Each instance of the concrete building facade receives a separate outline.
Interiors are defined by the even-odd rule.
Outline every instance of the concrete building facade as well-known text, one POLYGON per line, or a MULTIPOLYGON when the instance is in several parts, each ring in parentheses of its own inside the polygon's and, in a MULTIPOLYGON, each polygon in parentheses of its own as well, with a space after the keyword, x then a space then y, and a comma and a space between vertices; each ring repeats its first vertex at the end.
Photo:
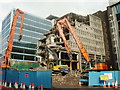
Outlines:
POLYGON ((120 69, 120 1, 119 0, 113 1, 111 0, 110 2, 110 6, 108 8, 108 14, 109 24, 109 28, 111 33, 112 47, 113 54, 114 60, 114 69, 120 69))
POLYGON ((2 54, 2 36, 0 31, 0 54, 2 54))
MULTIPOLYGON (((25 12, 24 22, 23 29, 23 33, 22 38, 20 42, 18 41, 18 37, 20 33, 19 29, 20 25, 20 17, 18 17, 16 28, 16 30, 14 38, 13 47, 10 59, 13 60, 29 60, 34 61, 37 45, 37 43, 39 39, 44 37, 44 35, 43 34, 48 32, 50 30, 51 26, 51 21, 50 21, 46 19, 41 18, 25 12)), ((2 53, 4 56, 7 48, 7 43, 8 37, 11 29, 14 13, 15 15, 15 10, 16 9, 12 10, 11 11, 2 22, 2 53)))
MULTIPOLYGON (((103 37, 103 33, 101 19, 96 16, 93 15, 83 16, 72 13, 68 13, 70 14, 67 14, 60 18, 66 17, 69 21, 79 37, 88 53, 90 57, 94 64, 95 63, 98 61, 105 61, 105 50, 103 37)), ((66 65, 70 66, 70 62, 69 57, 63 42, 58 33, 56 26, 52 28, 50 33, 46 34, 45 34, 47 38, 41 39, 38 45, 39 49, 38 50, 39 53, 37 54, 41 55, 41 59, 42 57, 44 61, 45 56, 41 53, 45 50, 43 48, 45 44, 49 47, 54 51, 55 51, 58 57, 58 63, 56 64, 68 64, 66 65)), ((64 33, 67 40, 72 50, 72 66, 73 70, 83 68, 85 68, 86 61, 83 56, 79 53, 79 49, 78 49, 76 44, 71 34, 64 27, 64 33)), ((51 60, 51 61, 51 63, 54 58, 50 58, 49 56, 49 60, 51 60)))

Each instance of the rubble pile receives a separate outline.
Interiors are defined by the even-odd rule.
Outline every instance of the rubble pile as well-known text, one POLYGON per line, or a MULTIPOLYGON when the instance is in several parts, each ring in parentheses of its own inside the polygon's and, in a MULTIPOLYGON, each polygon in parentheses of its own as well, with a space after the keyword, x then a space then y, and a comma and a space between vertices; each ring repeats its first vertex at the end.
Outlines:
POLYGON ((78 87, 79 80, 80 78, 79 79, 80 74, 75 74, 77 73, 73 72, 68 74, 64 76, 63 76, 60 74, 59 74, 52 76, 52 83, 53 87, 58 88, 63 88, 66 87, 64 88, 69 87, 78 87))

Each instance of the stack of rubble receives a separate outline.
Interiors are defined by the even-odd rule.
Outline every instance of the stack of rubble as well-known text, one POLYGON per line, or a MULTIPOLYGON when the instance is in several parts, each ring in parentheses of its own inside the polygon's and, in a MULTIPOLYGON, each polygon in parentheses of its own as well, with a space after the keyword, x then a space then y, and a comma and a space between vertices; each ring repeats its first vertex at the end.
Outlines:
POLYGON ((78 87, 78 85, 80 77, 79 78, 80 74, 81 73, 72 72, 74 73, 70 73, 64 76, 63 76, 59 74, 52 76, 52 84, 54 88, 61 88, 74 87, 78 87))

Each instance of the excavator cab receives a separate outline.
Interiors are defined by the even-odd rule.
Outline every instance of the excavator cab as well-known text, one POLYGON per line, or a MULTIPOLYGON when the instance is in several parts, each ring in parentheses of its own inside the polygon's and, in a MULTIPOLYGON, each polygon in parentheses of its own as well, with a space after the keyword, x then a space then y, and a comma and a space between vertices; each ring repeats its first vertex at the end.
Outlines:
POLYGON ((93 70, 108 70, 108 66, 105 62, 101 61, 99 61, 95 63, 94 66, 93 70))

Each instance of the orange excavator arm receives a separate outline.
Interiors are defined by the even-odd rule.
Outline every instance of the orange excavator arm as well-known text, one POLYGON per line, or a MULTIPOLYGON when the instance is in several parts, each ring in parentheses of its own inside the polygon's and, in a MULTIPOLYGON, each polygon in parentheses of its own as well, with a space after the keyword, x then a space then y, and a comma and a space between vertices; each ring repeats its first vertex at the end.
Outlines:
POLYGON ((68 51, 70 54, 71 50, 69 46, 67 41, 63 32, 62 25, 64 25, 69 31, 72 35, 82 55, 83 55, 87 62, 90 62, 91 60, 89 57, 89 56, 81 41, 80 40, 75 31, 72 27, 70 23, 67 19, 68 18, 64 18, 60 20, 57 22, 58 31, 60 35, 61 39, 62 38, 67 51, 68 51))
POLYGON ((11 29, 8 40, 8 45, 5 56, 4 57, 4 62, 3 62, 1 67, 4 68, 10 68, 10 66, 9 59, 12 51, 13 43, 14 36, 16 28, 17 20, 20 14, 21 18, 20 31, 20 35, 18 39, 20 41, 22 37, 22 31, 24 20, 24 12, 18 9, 17 9, 14 16, 11 29))

